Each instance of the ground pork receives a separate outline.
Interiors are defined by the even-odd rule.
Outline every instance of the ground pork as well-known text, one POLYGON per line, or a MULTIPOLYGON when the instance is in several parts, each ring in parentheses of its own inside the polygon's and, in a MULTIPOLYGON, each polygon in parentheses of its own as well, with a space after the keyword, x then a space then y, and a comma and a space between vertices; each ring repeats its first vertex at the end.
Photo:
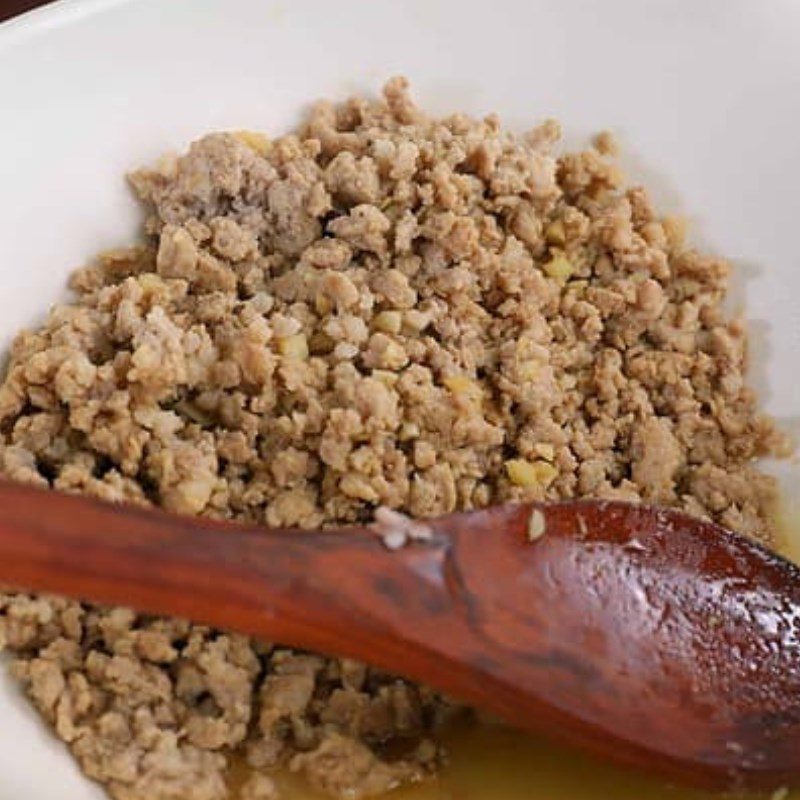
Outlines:
MULTIPOLYGON (((209 517, 303 527, 374 520, 431 516, 511 501, 592 497, 642 500, 678 506, 769 542, 774 483, 754 466, 755 458, 779 451, 782 442, 744 382, 745 331, 722 311, 729 265, 684 246, 680 223, 657 216, 643 190, 624 186, 608 136, 594 150, 555 155, 559 129, 552 120, 520 138, 502 130, 496 117, 430 119, 414 106, 402 79, 394 79, 379 100, 317 105, 298 132, 273 141, 249 132, 211 134, 194 143, 186 154, 130 176, 147 210, 145 243, 103 255, 72 278, 73 302, 55 307, 41 328, 18 335, 0 391, 0 474, 12 480, 209 517)), ((434 771, 439 760, 429 738, 450 707, 435 693, 356 663, 299 652, 183 622, 53 599, 0 594, 0 639, 35 704, 91 776, 119 800, 222 800, 232 758, 246 758, 245 797, 272 798, 277 790, 266 773, 281 764, 304 773, 321 790, 350 799, 381 792, 434 771)))

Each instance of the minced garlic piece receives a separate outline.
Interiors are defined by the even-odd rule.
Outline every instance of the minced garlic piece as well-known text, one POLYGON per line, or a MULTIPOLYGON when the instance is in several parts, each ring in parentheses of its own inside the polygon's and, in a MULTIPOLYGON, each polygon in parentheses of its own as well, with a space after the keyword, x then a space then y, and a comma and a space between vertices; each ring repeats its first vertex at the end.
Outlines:
POLYGON ((233 135, 261 156, 266 156, 270 149, 271 145, 269 138, 262 133, 243 130, 241 131, 236 131, 233 135))
POLYGON ((518 486, 529 487, 540 485, 547 486, 554 480, 558 472, 554 466, 542 460, 531 462, 521 459, 512 459, 505 462, 507 474, 512 483, 518 486))
POLYGON ((334 305, 330 298, 326 295, 322 293, 318 293, 314 299, 314 306, 317 313, 322 316, 329 315, 333 309, 334 305))
POLYGON ((463 375, 453 375, 444 378, 443 383, 452 393, 458 397, 463 397, 475 401, 479 400, 482 396, 482 388, 475 380, 463 375))
POLYGON ((573 273, 574 267, 570 260, 562 253, 556 252, 549 261, 543 265, 544 272, 550 277, 564 284, 573 273))
POLYGON ((549 224, 545 230, 545 239, 549 244, 562 245, 566 243, 566 233, 563 221, 559 219, 549 224))
POLYGON ((465 393, 470 390, 474 389, 474 381, 465 376, 459 375, 444 377, 443 382, 446 387, 454 393, 465 393))
POLYGON ((420 435, 421 431, 418 425, 413 422, 403 422, 400 428, 398 436, 400 441, 407 441, 415 439, 420 435))
POLYGON ((570 281, 569 286, 569 292, 579 297, 583 295, 589 285, 589 281, 582 279, 578 280, 574 280, 570 281))
POLYGON ((526 381, 535 379, 540 374, 542 367, 541 362, 531 360, 520 363, 517 369, 517 372, 520 379, 526 381))
POLYGON ((555 451, 553 445, 548 443, 537 443, 534 447, 534 451, 540 456, 547 461, 552 461, 554 457, 555 451))
POLYGON ((539 509, 532 509, 528 522, 527 537, 529 541, 534 541, 542 537, 546 531, 546 521, 543 512, 539 509))
POLYGON ((401 312, 395 310, 381 311, 373 317, 372 326, 375 329, 388 334, 399 334, 402 324, 402 316, 401 312))
POLYGON ((686 218, 678 215, 671 215, 663 218, 661 222, 669 246, 671 250, 678 250, 683 246, 687 232, 688 224, 686 218))
POLYGON ((284 337, 278 340, 278 346, 280 354, 292 360, 307 360, 309 356, 309 350, 307 338, 304 334, 297 334, 284 337))
POLYGON ((374 369, 372 372, 372 376, 388 387, 395 387, 399 377, 397 373, 388 370, 380 369, 374 369))

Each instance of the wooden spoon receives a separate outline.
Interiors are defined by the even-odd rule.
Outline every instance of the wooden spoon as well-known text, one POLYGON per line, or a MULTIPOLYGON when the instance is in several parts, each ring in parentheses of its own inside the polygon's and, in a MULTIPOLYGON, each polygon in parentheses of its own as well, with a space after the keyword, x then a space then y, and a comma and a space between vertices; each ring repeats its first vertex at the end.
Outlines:
POLYGON ((301 648, 355 658, 434 687, 524 727, 535 729, 618 762, 708 787, 775 787, 800 776, 800 569, 738 535, 675 511, 606 501, 506 506, 432 520, 433 540, 390 552, 373 530, 365 527, 308 532, 263 529, 122 506, 14 485, 0 484, 0 582, 22 589, 51 592, 95 602, 127 605, 143 612, 174 615, 301 648))

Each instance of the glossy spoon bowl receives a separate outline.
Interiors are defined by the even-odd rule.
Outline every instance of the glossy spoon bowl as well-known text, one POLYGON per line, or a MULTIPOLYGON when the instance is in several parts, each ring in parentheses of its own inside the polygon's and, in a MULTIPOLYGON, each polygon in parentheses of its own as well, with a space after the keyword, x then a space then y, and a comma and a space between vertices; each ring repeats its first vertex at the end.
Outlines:
POLYGON ((129 605, 143 612, 174 615, 301 648, 355 658, 437 688, 522 727, 538 730, 614 761, 708 787, 775 787, 800 777, 800 571, 792 564, 738 535, 676 511, 614 502, 581 502, 504 506, 432 520, 430 539, 391 552, 373 528, 357 527, 310 532, 256 528, 129 507, 0 483, 0 582, 21 589, 58 593, 93 602, 129 605))

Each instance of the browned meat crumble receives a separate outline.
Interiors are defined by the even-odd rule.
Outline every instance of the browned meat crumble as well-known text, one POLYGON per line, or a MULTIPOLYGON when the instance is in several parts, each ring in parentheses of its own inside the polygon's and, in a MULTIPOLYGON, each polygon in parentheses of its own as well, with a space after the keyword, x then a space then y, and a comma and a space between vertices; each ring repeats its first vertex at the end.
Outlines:
MULTIPOLYGON (((769 542, 768 512, 776 487, 752 462, 782 446, 744 382, 745 337, 742 324, 722 312, 729 264, 685 247, 678 222, 657 216, 642 188, 625 188, 607 134, 590 151, 553 155, 560 129, 552 120, 519 138, 502 130, 497 118, 427 118, 409 99, 405 80, 393 79, 378 103, 356 98, 338 106, 319 103, 296 134, 271 141, 254 133, 217 133, 202 138, 183 156, 134 174, 130 181, 148 209, 147 244, 106 254, 73 276, 74 301, 55 307, 41 329, 18 336, 0 394, 0 474, 15 480, 180 512, 299 527, 372 520, 378 506, 420 518, 514 500, 603 496, 675 505, 769 542)), ((355 663, 302 653, 184 622, 40 597, 0 594, 0 638, 34 703, 84 767, 116 800, 217 800, 227 796, 226 775, 233 754, 243 754, 252 771, 242 791, 251 800, 276 796, 268 771, 283 763, 334 796, 353 798, 377 794, 435 771, 440 757, 431 738, 449 706, 432 692, 355 663)))

